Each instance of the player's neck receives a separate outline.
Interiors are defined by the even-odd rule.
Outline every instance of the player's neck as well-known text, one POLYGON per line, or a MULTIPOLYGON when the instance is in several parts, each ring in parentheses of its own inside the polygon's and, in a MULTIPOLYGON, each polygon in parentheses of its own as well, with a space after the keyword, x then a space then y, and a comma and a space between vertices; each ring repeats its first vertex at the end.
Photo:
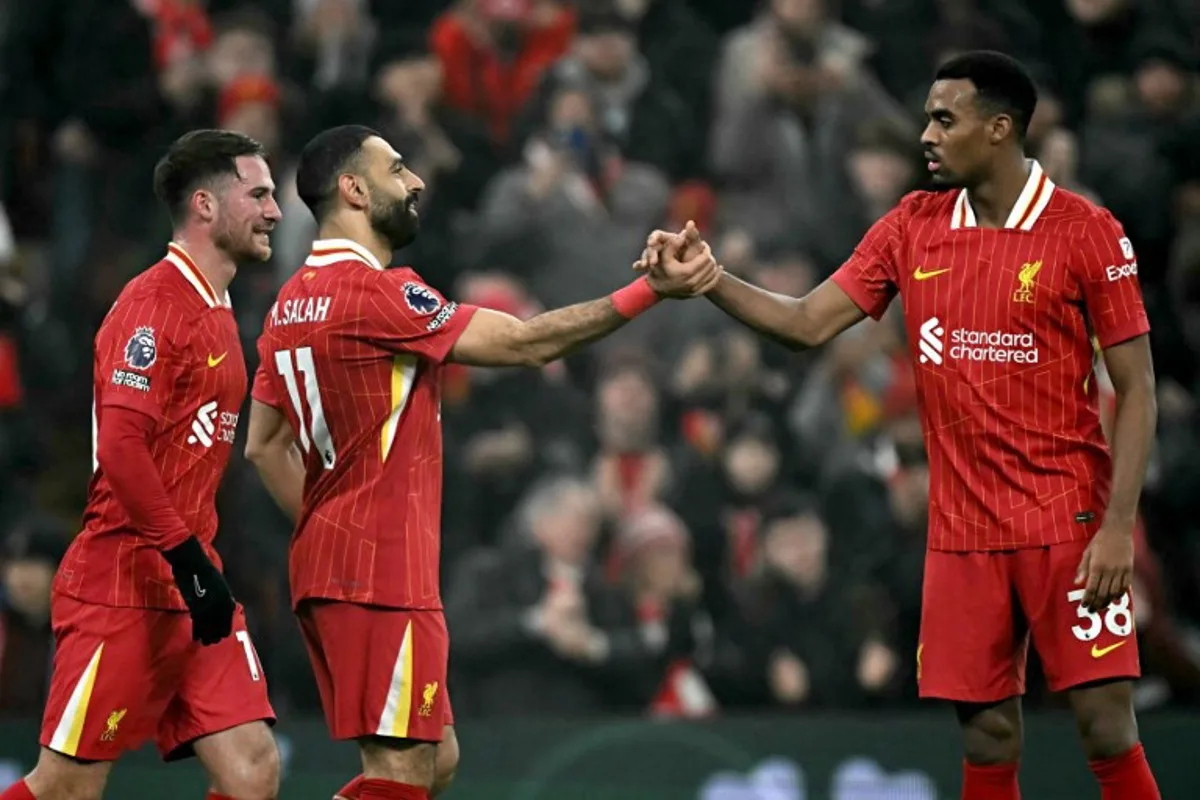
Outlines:
POLYGON ((1028 162, 1024 154, 1018 151, 998 164, 990 177, 982 183, 968 190, 970 203, 980 228, 1003 228, 1027 183, 1030 170, 1028 162))
POLYGON ((224 251, 217 247, 210 237, 182 231, 176 231, 172 241, 184 250, 215 292, 218 298, 224 297, 236 273, 236 264, 224 251))
POLYGON ((351 216, 334 213, 319 227, 318 240, 339 239, 347 239, 364 247, 383 265, 390 265, 393 253, 390 243, 372 227, 364 215, 358 214, 351 216))

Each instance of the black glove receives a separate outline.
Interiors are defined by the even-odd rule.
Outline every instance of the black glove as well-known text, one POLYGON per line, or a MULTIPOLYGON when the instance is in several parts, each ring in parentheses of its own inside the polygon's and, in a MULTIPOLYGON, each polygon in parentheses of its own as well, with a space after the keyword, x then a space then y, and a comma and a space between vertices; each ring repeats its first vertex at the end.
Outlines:
POLYGON ((222 575, 208 557, 196 536, 190 536, 181 544, 162 553, 171 566, 174 579, 188 608, 192 621, 192 639, 206 645, 215 644, 230 634, 236 605, 230 590, 222 575))

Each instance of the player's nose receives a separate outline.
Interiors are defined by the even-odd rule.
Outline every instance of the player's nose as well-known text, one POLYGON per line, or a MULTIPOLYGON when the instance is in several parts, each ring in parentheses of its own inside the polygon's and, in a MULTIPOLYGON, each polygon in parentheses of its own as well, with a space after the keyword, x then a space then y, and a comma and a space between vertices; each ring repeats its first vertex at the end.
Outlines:
POLYGON ((264 208, 264 217, 266 220, 274 223, 280 221, 282 217, 282 211, 276 199, 272 196, 264 208))
POLYGON ((929 123, 921 134, 920 141, 925 150, 931 150, 937 144, 936 129, 933 123, 929 123))
POLYGON ((409 171, 405 182, 407 190, 412 193, 419 193, 424 190, 425 186, 424 182, 418 175, 413 172, 409 171))

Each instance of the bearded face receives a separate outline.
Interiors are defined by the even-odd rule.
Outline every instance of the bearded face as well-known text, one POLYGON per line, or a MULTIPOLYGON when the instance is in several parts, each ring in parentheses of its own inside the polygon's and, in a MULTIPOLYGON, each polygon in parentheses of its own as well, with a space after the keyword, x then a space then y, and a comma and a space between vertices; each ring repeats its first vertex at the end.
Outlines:
POLYGON ((382 187, 371 185, 370 221, 373 229, 385 238, 390 244, 393 250, 399 250, 415 240, 419 232, 420 222, 417 206, 417 194, 411 191, 399 196, 388 194, 382 187))

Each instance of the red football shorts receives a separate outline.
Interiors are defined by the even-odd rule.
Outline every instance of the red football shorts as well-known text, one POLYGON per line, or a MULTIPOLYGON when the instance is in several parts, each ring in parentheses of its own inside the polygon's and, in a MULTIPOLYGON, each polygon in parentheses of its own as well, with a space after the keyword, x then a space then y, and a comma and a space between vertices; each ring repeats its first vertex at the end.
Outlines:
POLYGON ((920 696, 986 704, 1024 693, 1026 652, 1030 636, 1041 660, 1050 690, 1060 691, 1093 681, 1140 677, 1140 668, 1130 592, 1096 615, 1082 607, 1083 587, 1075 585, 1075 574, 1087 542, 1079 542, 1002 552, 959 552, 927 551, 917 672, 920 696))
POLYGON ((190 744, 198 738, 258 720, 275 722, 261 665, 247 631, 243 608, 237 607, 232 634, 215 645, 202 646, 191 639, 191 620, 185 612, 95 605, 56 593, 51 600, 52 627, 56 642, 52 679, 39 744, 62 754, 86 760, 110 761, 152 738, 167 761, 192 755, 190 744))
POLYGON ((453 724, 453 716, 446 688, 449 642, 443 611, 395 609, 337 601, 309 600, 300 604, 297 612, 317 682, 325 717, 333 740, 342 740, 374 735, 431 742, 441 742, 444 726, 453 724))

